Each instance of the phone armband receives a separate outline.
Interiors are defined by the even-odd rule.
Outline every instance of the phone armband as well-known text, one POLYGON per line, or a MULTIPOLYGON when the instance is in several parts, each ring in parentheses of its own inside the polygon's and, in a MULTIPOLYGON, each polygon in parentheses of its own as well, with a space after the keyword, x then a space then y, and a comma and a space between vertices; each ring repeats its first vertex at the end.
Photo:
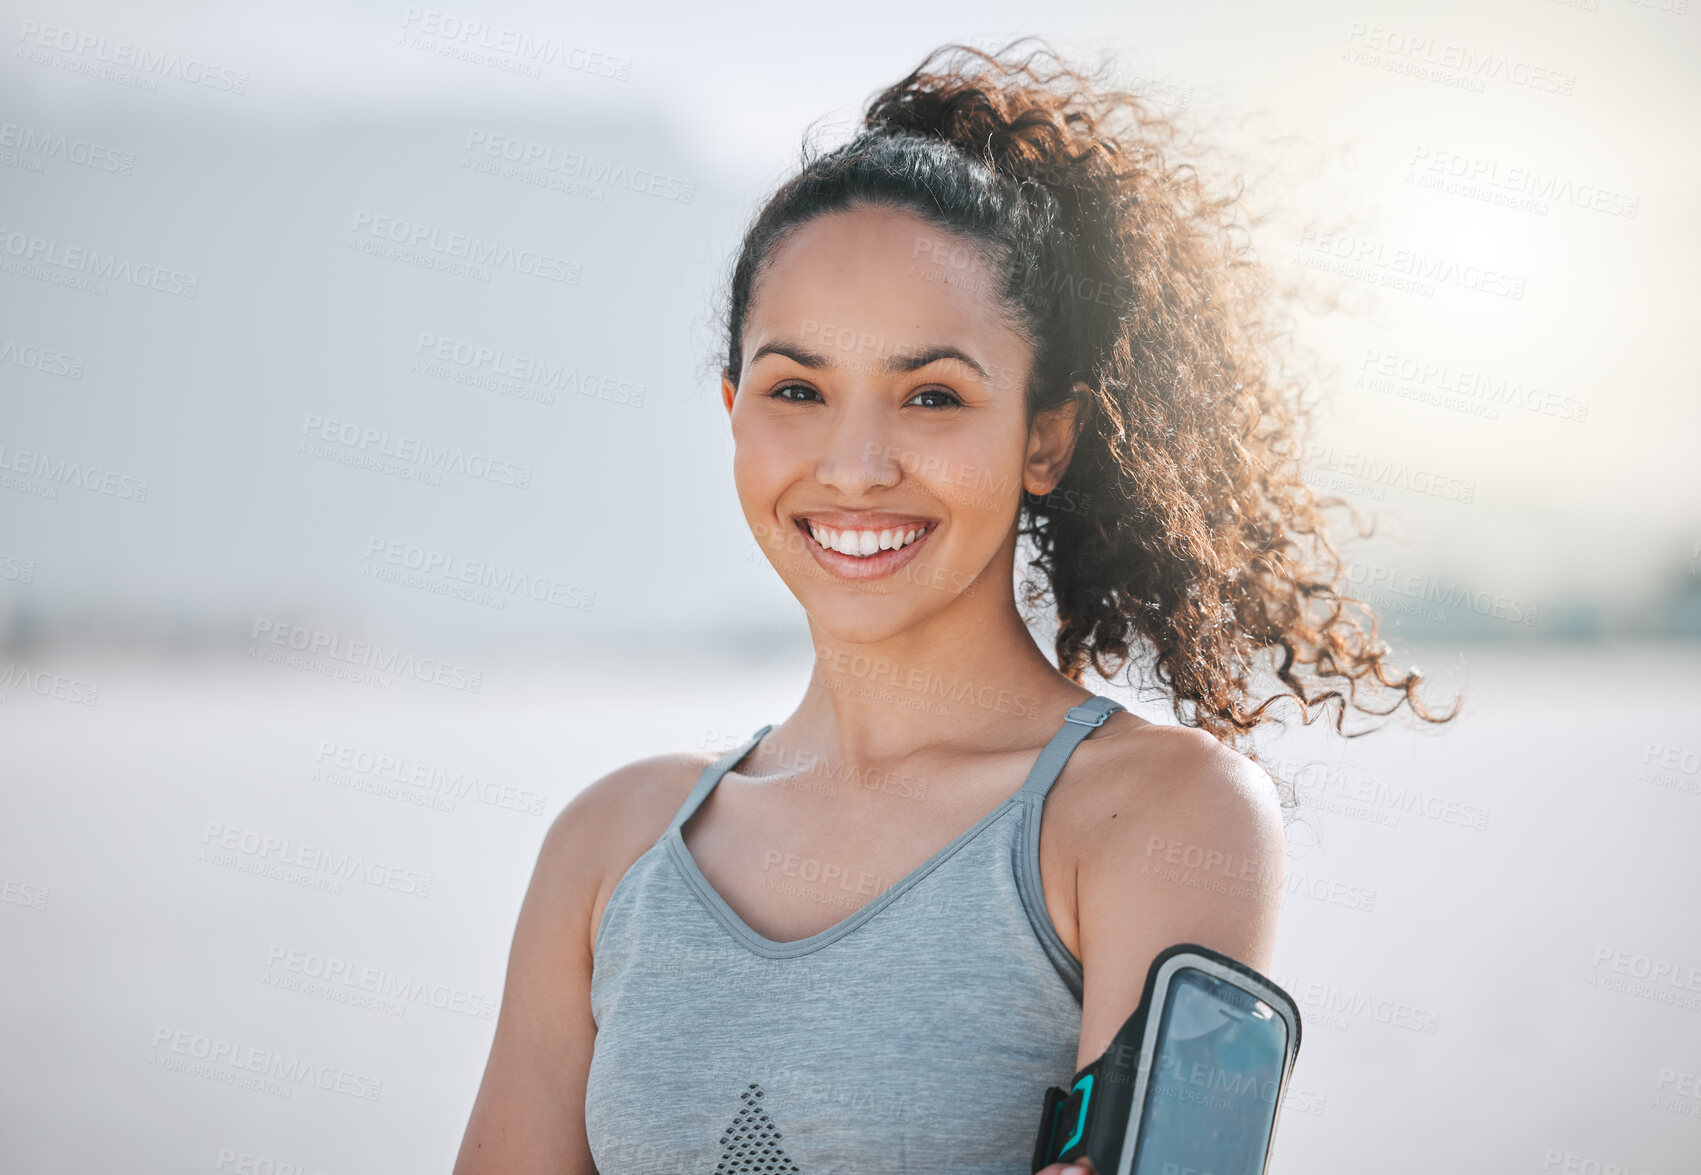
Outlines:
MULTIPOLYGON (((1230 1077, 1227 1083, 1235 1093, 1249 1093, 1261 1104, 1268 1103, 1267 1130, 1260 1145, 1241 1147, 1242 1168, 1219 1171, 1215 1175, 1260 1175, 1267 1166, 1269 1144, 1299 1046, 1301 1026, 1298 1009, 1291 997, 1271 980, 1230 956, 1194 944, 1180 943, 1161 951, 1149 968, 1139 1004, 1102 1055, 1078 1072, 1069 1088, 1047 1087, 1030 1168, 1035 1172, 1052 1163, 1089 1158, 1098 1175, 1128 1175, 1133 1169, 1145 1123, 1161 1121, 1153 1094, 1167 1089, 1162 1068, 1167 1059, 1172 1068, 1188 1046, 1175 1042, 1184 1030, 1170 1023, 1171 992, 1182 992, 1188 979, 1207 984, 1247 1011, 1238 1014, 1269 1022, 1258 1030, 1278 1044, 1266 1046, 1263 1075, 1230 1077)), ((1202 1059, 1197 1047, 1187 1060, 1187 1073, 1219 1074, 1228 1068, 1202 1059)), ((1194 1042, 1208 1039, 1195 1025, 1194 1042)))

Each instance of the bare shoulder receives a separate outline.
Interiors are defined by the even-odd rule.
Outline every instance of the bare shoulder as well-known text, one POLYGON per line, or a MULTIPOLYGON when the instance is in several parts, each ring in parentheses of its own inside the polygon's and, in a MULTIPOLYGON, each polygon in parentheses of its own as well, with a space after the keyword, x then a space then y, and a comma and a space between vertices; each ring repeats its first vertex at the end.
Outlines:
POLYGON ((714 755, 706 752, 678 752, 645 757, 617 768, 591 782, 568 802, 552 822, 539 854, 539 870, 563 879, 558 893, 577 897, 586 926, 586 950, 593 949, 601 915, 616 884, 638 858, 656 842, 714 755))
POLYGON ((1128 715, 1113 715, 1099 735, 1086 741, 1076 753, 1083 760, 1069 793, 1075 818, 1097 834, 1090 839, 1093 850, 1121 855, 1133 846, 1128 837, 1137 829, 1146 833, 1208 827, 1221 836, 1240 836, 1260 840, 1274 833, 1281 840, 1282 816, 1275 784, 1258 764, 1198 728, 1139 722, 1128 715))
POLYGON ((1086 992, 1081 1047, 1082 1064, 1097 1056, 1137 1003, 1147 970, 1159 951, 1182 941, 1217 949, 1265 973, 1271 968, 1281 903, 1285 840, 1279 796, 1269 775, 1245 756, 1195 728, 1107 721, 1101 732, 1077 749, 1077 756, 1098 744, 1070 783, 1067 821, 1074 834, 1074 914, 1086 992))
POLYGON ((500 1010, 486 1068, 454 1169, 456 1175, 517 1175, 522 1172, 594 1172, 582 1111, 596 1029, 591 1004, 595 933, 606 898, 620 875, 663 831, 708 759, 704 755, 678 754, 640 759, 594 780, 565 805, 547 830, 516 922, 500 1010))

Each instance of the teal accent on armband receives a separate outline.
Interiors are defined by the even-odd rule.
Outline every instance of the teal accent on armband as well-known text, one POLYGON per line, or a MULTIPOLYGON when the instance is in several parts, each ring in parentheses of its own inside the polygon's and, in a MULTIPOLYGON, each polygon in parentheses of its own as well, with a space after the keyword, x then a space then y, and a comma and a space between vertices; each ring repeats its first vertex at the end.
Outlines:
POLYGON ((1059 1150, 1059 1154, 1069 1149, 1081 1138, 1084 1128, 1093 1082, 1093 1074, 1086 1074, 1076 1083, 1071 1092, 1075 1090, 1083 1090, 1081 1104, 1077 1122, 1074 1132, 1059 1150))

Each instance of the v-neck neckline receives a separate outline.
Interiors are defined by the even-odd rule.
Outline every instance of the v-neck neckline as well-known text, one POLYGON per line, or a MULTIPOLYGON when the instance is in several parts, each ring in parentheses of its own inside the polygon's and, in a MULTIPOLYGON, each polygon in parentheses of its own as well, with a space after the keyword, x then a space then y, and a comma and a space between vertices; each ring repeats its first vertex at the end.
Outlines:
POLYGON ((818 932, 800 939, 785 941, 771 939, 752 928, 708 881, 684 841, 681 824, 669 829, 668 845, 678 866, 708 905, 711 911, 735 937, 756 953, 770 958, 787 958, 806 954, 822 947, 857 928, 895 900, 964 846, 999 816, 1021 801, 1021 791, 1008 797, 899 880, 839 921, 818 932))
POLYGON ((739 915, 707 879, 684 841, 683 828, 725 777, 757 747, 774 725, 764 725, 738 750, 729 754, 705 772, 708 787, 699 786, 680 808, 662 840, 685 880, 693 887, 704 904, 734 938, 756 954, 770 958, 788 958, 808 954, 848 934, 871 919, 940 866, 1007 811, 1043 803, 1047 792, 1078 743, 1097 726, 1122 705, 1099 694, 1090 699, 1067 710, 1063 723, 1037 755, 1019 788, 895 883, 841 920, 812 935, 789 941, 774 940, 758 932, 739 915), (1065 738, 1072 722, 1077 724, 1075 735, 1065 738), (1043 777, 1043 786, 1031 786, 1043 777), (718 771, 711 779, 707 771, 718 771))

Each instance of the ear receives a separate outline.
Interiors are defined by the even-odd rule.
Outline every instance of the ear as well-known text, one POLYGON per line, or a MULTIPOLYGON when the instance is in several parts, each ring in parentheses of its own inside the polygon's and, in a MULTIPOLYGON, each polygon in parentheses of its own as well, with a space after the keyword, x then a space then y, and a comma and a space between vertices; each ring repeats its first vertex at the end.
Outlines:
POLYGON ((732 410, 736 392, 736 386, 731 382, 729 369, 723 369, 721 379, 721 393, 724 406, 729 414, 732 410))
POLYGON ((1030 429, 1023 473, 1023 487, 1030 494, 1041 497, 1051 492, 1062 478, 1072 457, 1078 435, 1077 424, 1080 406, 1091 390, 1085 382, 1078 381, 1072 385, 1070 397, 1054 408, 1037 414, 1030 429))

